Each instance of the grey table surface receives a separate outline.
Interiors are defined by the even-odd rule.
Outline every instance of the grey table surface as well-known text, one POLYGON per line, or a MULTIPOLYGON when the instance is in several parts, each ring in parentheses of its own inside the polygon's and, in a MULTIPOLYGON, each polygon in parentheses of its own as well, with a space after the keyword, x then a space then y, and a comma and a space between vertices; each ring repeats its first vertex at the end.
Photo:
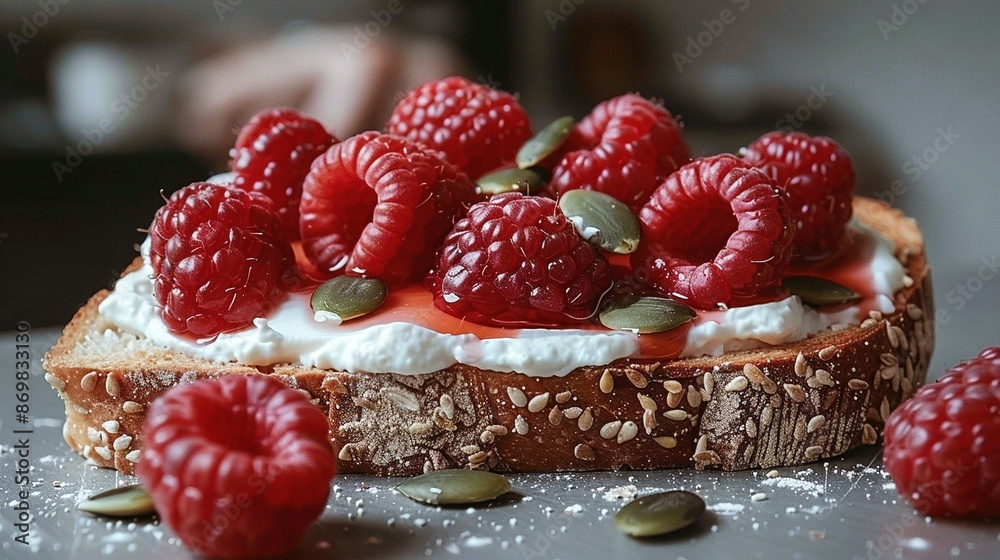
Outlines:
MULTIPOLYGON (((782 468, 773 479, 761 471, 731 473, 688 470, 607 473, 529 474, 510 476, 514 492, 489 507, 443 509, 414 503, 393 490, 400 480, 348 475, 336 477, 327 508, 290 557, 352 559, 434 558, 521 559, 671 558, 788 558, 887 559, 1000 558, 1000 522, 930 519, 915 513, 899 496, 891 479, 881 468, 879 448, 870 446, 829 461, 796 468, 782 468), (638 541, 616 531, 613 515, 630 496, 677 488, 693 491, 705 498, 709 508, 699 523, 678 534, 638 541)), ((77 511, 74 504, 92 493, 135 482, 134 478, 90 465, 70 451, 62 439, 63 410, 57 394, 44 381, 39 359, 59 335, 56 329, 31 329, 28 343, 31 367, 28 421, 22 424, 16 416, 15 368, 16 351, 13 333, 0 334, 0 470, 0 558, 83 559, 102 557, 154 560, 192 557, 170 530, 155 520, 108 520, 77 511), (20 491, 25 489, 30 520, 26 537, 19 526, 20 491), (18 485, 17 472, 24 448, 30 465, 25 486, 18 485)))

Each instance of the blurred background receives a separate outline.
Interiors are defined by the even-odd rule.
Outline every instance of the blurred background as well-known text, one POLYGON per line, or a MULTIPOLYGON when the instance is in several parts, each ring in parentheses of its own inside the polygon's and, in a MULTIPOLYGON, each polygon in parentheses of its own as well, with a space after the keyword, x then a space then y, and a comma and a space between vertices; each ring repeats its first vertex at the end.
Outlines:
POLYGON ((1000 4, 986 0, 950 5, 934 0, 798 3, 775 0, 716 0, 693 3, 656 0, 536 0, 467 2, 391 0, 329 2, 224 0, 132 0, 1 0, 0 9, 0 201, 0 331, 23 319, 38 327, 63 324, 96 289, 109 286, 131 258, 164 194, 226 168, 227 151, 246 118, 267 106, 295 106, 318 117, 340 137, 383 125, 400 93, 424 81, 455 73, 518 94, 538 126, 566 113, 582 118, 596 102, 631 90, 660 99, 682 121, 693 156, 735 151, 768 130, 781 129, 833 136, 855 157, 860 193, 878 197, 917 218, 925 234, 936 283, 939 339, 931 376, 999 341, 996 316, 1000 313, 1000 240, 998 174, 1000 107, 1000 4))

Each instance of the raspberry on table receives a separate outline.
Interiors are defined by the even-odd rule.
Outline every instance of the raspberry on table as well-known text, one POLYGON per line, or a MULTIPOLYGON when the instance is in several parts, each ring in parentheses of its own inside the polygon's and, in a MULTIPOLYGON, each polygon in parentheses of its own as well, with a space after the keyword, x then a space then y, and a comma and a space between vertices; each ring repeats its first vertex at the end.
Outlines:
POLYGON ((376 277, 391 285, 422 277, 429 269, 440 242, 473 203, 480 199, 472 182, 433 151, 420 144, 401 137, 373 132, 366 132, 334 145, 315 161, 304 182, 300 221, 303 250, 318 274, 328 278, 344 272, 365 277, 376 277))
POLYGON ((550 189, 557 196, 571 190, 580 188, 599 191, 616 198, 636 212, 644 205, 659 182, 690 161, 690 156, 678 125, 669 112, 661 106, 635 94, 626 94, 601 103, 587 116, 578 123, 563 148, 565 154, 553 170, 550 189))
POLYGON ((143 455, 135 471, 151 495, 159 516, 189 548, 201 555, 225 558, 248 558, 267 557, 291 550, 325 507, 336 467, 325 414, 302 394, 269 377, 232 375, 175 386, 151 404, 145 421, 143 455))
POLYGON ((613 279, 609 264, 595 248, 580 237, 574 226, 551 199, 506 192, 473 206, 447 237, 440 251, 435 269, 428 277, 428 286, 434 294, 435 306, 450 314, 480 324, 507 327, 553 326, 587 319, 595 313, 602 296, 611 289, 613 279))
POLYGON ((984 350, 977 358, 959 364, 936 382, 924 386, 890 415, 884 431, 884 467, 894 480, 898 490, 918 511, 930 515, 952 516, 977 515, 989 517, 1000 515, 1000 393, 1000 347, 992 347, 984 350))
POLYGON ((763 296, 779 287, 781 278, 789 262, 793 230, 784 192, 762 173, 745 162, 731 155, 725 154, 696 160, 682 167, 659 186, 639 214, 642 230, 639 249, 632 257, 633 270, 647 272, 651 284, 664 296, 677 298, 690 305, 704 309, 711 309, 730 304, 739 299, 763 296))
POLYGON ((847 242, 846 226, 852 216, 852 200, 856 179, 850 155, 833 140, 827 137, 813 137, 797 132, 784 133, 776 131, 764 135, 747 147, 743 159, 761 170, 789 193, 789 205, 796 231, 793 241, 793 258, 798 261, 816 261, 835 255, 847 242))
POLYGON ((386 127, 386 132, 415 140, 442 152, 450 163, 473 179, 512 161, 521 146, 532 134, 531 120, 514 95, 457 77, 451 77, 426 83, 409 92, 396 106, 386 127))
POLYGON ((270 109, 257 114, 243 127, 231 152, 230 166, 235 175, 234 185, 244 190, 260 192, 272 199, 284 225, 287 238, 293 240, 299 239, 299 204, 303 181, 310 168, 312 161, 338 141, 319 122, 292 109, 270 109))
POLYGON ((207 337, 249 326, 254 318, 261 316, 285 290, 293 288, 297 279, 291 247, 284 236, 282 223, 269 198, 257 192, 246 192, 230 185, 194 183, 174 193, 165 205, 158 210, 150 227, 150 259, 154 274, 154 295, 161 308, 161 316, 168 329, 177 334, 207 337))

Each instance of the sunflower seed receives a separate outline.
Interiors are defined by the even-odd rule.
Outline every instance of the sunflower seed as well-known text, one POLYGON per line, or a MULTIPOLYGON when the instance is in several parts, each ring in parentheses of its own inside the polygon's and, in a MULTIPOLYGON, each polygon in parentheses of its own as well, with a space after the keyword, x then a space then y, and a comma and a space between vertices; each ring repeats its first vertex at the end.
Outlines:
POLYGON ((595 246, 614 253, 627 254, 634 252, 639 244, 640 229, 638 220, 628 207, 616 199, 606 194, 597 191, 576 189, 567 192, 560 197, 558 204, 563 213, 574 225, 582 237, 595 246))
POLYGON ((797 296, 805 303, 815 306, 822 306, 837 305, 856 301, 861 299, 861 294, 843 285, 822 278, 809 276, 789 276, 782 280, 782 287, 793 295, 797 296))
POLYGON ((867 381, 860 379, 853 378, 848 381, 848 387, 853 390, 860 391, 866 390, 870 387, 867 381))
POLYGON ((629 330, 640 334, 662 332, 676 328, 694 319, 696 315, 692 309, 685 305, 670 299, 648 296, 624 296, 615 299, 600 313, 599 317, 602 324, 609 329, 618 330, 629 330))
POLYGON ((519 168, 524 169, 537 165, 560 148, 569 136, 575 122, 572 116, 565 116, 557 119, 539 131, 522 145, 514 158, 519 168))
POLYGON ((785 383, 783 386, 786 392, 793 401, 798 402, 804 402, 807 398, 806 394, 804 390, 800 385, 788 383, 785 383))
POLYGON ((704 500, 691 492, 677 490, 641 497, 626 504, 615 516, 615 524, 624 534, 635 537, 645 537, 661 535, 680 530, 692 524, 702 516, 706 506, 704 500))
POLYGON ((637 388, 642 389, 648 386, 648 379, 640 372, 636 370, 632 369, 626 369, 626 376, 629 381, 637 388))
POLYGON ((825 360, 829 360, 834 357, 837 353, 837 347, 832 345, 824 348, 819 351, 818 355, 820 359, 825 360))
POLYGON ((657 405, 653 399, 648 396, 638 392, 637 396, 641 406, 645 410, 657 411, 657 405))
POLYGON ((663 388, 669 392, 667 393, 683 393, 684 389, 683 385, 679 382, 675 380, 668 380, 663 382, 663 388))
POLYGON ((387 295, 386 284, 377 278, 362 278, 343 275, 334 278, 321 285, 313 292, 310 302, 311 307, 314 312, 326 320, 332 320, 335 324, 365 315, 377 309, 384 301, 387 295))
POLYGON ((140 485, 130 485, 117 488, 94 495, 78 504, 76 508, 90 513, 114 517, 135 517, 148 516, 155 513, 152 499, 146 490, 140 485))
POLYGON ((446 469, 432 471, 405 481, 396 488, 400 493, 418 502, 434 505, 476 504, 493 500, 511 490, 510 482, 501 475, 486 471, 476 471, 464 469, 446 469))
POLYGON ((670 410, 664 413, 664 415, 667 419, 675 421, 682 421, 688 419, 688 413, 683 410, 670 410))

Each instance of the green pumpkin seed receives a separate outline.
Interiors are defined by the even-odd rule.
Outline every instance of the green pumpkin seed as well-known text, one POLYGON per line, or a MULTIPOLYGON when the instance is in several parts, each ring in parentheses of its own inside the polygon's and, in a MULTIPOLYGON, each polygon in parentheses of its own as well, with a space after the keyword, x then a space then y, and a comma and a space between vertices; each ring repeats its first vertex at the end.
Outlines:
POLYGON ((387 295, 386 284, 377 278, 358 278, 344 275, 334 278, 319 286, 313 293, 311 299, 311 306, 314 312, 322 312, 331 314, 336 316, 334 320, 346 321, 370 313, 383 303, 387 295))
POLYGON ((482 194, 490 196, 510 192, 520 192, 526 194, 533 194, 539 191, 548 178, 547 172, 539 168, 522 169, 515 167, 511 167, 499 170, 480 177, 477 181, 477 190, 482 194))
POLYGON ((782 286, 792 294, 798 296, 805 303, 815 306, 822 306, 837 305, 857 301, 862 297, 859 293, 843 285, 822 278, 810 276, 789 276, 782 281, 782 286))
POLYGON ((486 471, 475 471, 463 469, 449 469, 429 472, 407 480, 397 487, 402 494, 416 501, 434 505, 474 504, 492 500, 510 491, 511 487, 509 482, 504 476, 486 471))
POLYGON ((696 317, 696 313, 689 307, 679 302, 665 298, 649 296, 622 296, 612 301, 599 315, 600 320, 603 325, 614 330, 630 330, 640 334, 662 332, 671 330, 692 320, 696 317))
POLYGON ((628 207, 616 199, 603 193, 595 191, 577 189, 566 192, 559 199, 559 207, 563 212, 575 225, 580 234, 591 243, 601 248, 615 253, 626 254, 634 252, 639 245, 640 228, 638 220, 628 207))
POLYGON ((631 537, 644 537, 662 535, 682 529, 694 523, 702 514, 706 507, 704 500, 697 495, 686 491, 675 490, 646 496, 634 500, 625 505, 615 516, 614 521, 619 530, 631 537))
POLYGON ((522 170, 536 165, 560 148, 568 138, 575 122, 572 116, 564 116, 556 120, 541 130, 522 145, 515 158, 516 163, 522 170))
POLYGON ((141 485, 136 484, 117 488, 94 495, 77 505, 80 510, 95 514, 114 517, 135 517, 148 516, 156 513, 151 497, 141 485))

